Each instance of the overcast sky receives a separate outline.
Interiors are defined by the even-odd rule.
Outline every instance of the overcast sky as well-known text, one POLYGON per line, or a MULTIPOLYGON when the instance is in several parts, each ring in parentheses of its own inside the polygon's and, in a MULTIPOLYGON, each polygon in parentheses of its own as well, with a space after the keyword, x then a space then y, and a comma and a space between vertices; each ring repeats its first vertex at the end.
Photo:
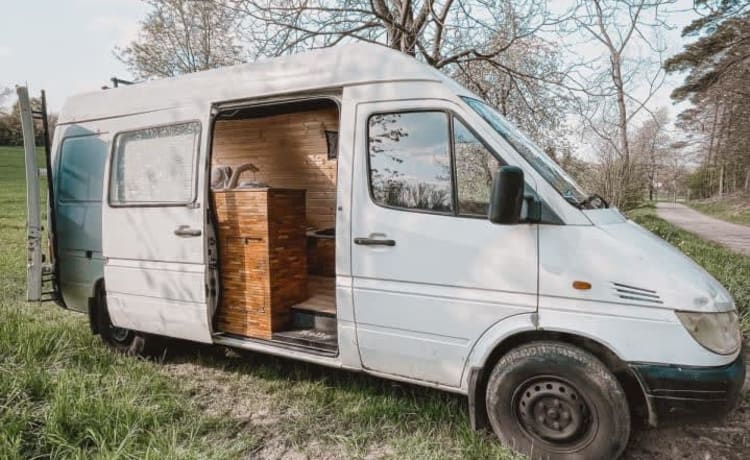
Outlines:
MULTIPOLYGON (((66 97, 76 93, 94 90, 108 84, 111 77, 130 78, 125 66, 114 57, 113 50, 117 45, 125 45, 136 37, 140 21, 149 9, 146 4, 136 0, 0 0, 0 57, 0 87, 27 82, 33 95, 46 88, 51 111, 58 111, 66 97)), ((680 50, 684 44, 679 31, 695 17, 691 9, 692 0, 678 0, 678 4, 670 6, 669 22, 674 28, 666 33, 669 55, 680 50)), ((663 105, 672 105, 668 94, 682 79, 678 76, 670 76, 650 105, 654 108, 663 105)), ((679 111, 673 108, 669 111, 674 115, 679 111)))
POLYGON ((123 78, 129 77, 127 70, 113 55, 113 47, 127 43, 137 36, 138 22, 146 15, 147 6, 138 0, 0 0, 0 82, 0 86, 13 86, 20 83, 28 83, 32 95, 36 95, 41 88, 46 90, 50 111, 59 111, 65 98, 76 93, 95 90, 108 83, 112 76, 123 78))

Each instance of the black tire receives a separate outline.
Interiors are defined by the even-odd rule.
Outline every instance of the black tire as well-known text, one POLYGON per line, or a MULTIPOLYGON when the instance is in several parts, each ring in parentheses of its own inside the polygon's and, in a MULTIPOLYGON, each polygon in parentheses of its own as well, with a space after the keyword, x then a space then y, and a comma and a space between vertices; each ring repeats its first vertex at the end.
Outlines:
POLYGON ((99 290, 97 297, 97 302, 96 321, 99 334, 104 343, 114 350, 127 355, 138 356, 153 356, 158 352, 161 347, 161 342, 158 337, 151 335, 114 326, 111 322, 107 307, 106 300, 103 290, 99 290))
POLYGON ((538 342, 519 347, 507 353, 495 366, 488 380, 486 395, 487 413, 494 432, 505 446, 527 455, 533 459, 617 459, 627 445, 630 432, 630 414, 626 396, 618 381, 602 362, 589 353, 568 344, 553 342, 538 342))

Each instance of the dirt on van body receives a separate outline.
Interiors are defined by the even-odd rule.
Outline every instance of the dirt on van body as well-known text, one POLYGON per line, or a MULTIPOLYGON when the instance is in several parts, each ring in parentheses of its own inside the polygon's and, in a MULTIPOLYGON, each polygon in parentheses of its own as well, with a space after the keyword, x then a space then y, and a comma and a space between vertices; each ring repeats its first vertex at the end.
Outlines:
MULTIPOLYGON (((251 354, 242 355, 219 348, 201 348, 197 351, 192 350, 167 359, 163 364, 164 371, 186 385, 199 406, 211 415, 231 417, 244 429, 251 430, 259 436, 260 442, 255 450, 247 453, 246 458, 265 460, 278 459, 302 460, 307 459, 335 460, 353 458, 423 458, 429 454, 441 458, 480 458, 457 448, 453 441, 440 434, 425 441, 432 444, 428 452, 418 449, 413 451, 401 445, 395 450, 388 435, 399 423, 380 416, 364 426, 352 428, 352 420, 348 418, 337 419, 338 414, 360 409, 363 404, 379 404, 368 395, 360 399, 356 392, 371 393, 375 387, 375 398, 400 399, 406 394, 435 391, 363 376, 347 377, 349 373, 327 369, 287 360, 251 354), (307 405, 325 406, 326 402, 318 400, 326 392, 294 389, 316 385, 318 371, 331 392, 350 394, 342 399, 339 394, 327 402, 337 406, 317 413, 305 413, 307 405), (335 374, 330 379, 326 372, 335 374), (387 436, 378 436, 384 430, 387 436), (352 407, 339 407, 350 403, 352 407)), ((665 427, 656 429, 636 428, 622 458, 629 460, 652 459, 656 460, 677 459, 699 460, 750 459, 750 373, 746 379, 742 402, 727 418, 717 421, 665 427)), ((460 405, 462 398, 454 395, 427 396, 417 410, 431 411, 436 427, 442 423, 434 399, 451 402, 455 397, 460 405)), ((450 420, 445 422, 446 430, 438 429, 443 434, 457 431, 450 420)), ((488 436, 478 435, 478 443, 492 443, 488 436)), ((455 434, 459 442, 465 442, 466 433, 455 434)), ((413 400, 405 401, 409 411, 415 409, 413 400)), ((419 418, 418 411, 404 416, 419 418)), ((465 422, 468 427, 468 416, 464 411, 465 422)))

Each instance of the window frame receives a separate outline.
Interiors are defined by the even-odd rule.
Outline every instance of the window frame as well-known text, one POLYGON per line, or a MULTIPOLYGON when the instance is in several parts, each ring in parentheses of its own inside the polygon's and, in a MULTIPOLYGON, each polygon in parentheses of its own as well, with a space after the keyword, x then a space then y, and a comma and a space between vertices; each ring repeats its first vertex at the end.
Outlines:
MULTIPOLYGON (((374 195, 371 177, 370 133, 370 120, 375 116, 391 114, 418 113, 441 113, 447 116, 446 125, 449 140, 450 141, 451 129, 450 112, 444 109, 415 108, 402 110, 373 112, 368 115, 366 126, 365 146, 367 169, 366 173, 367 177, 368 192, 371 200, 375 205, 388 209, 410 212, 447 216, 455 215, 455 198, 451 195, 451 206, 454 208, 449 211, 441 211, 417 208, 409 208, 390 205, 378 202, 374 195)), ((451 177, 450 181, 451 193, 453 194, 454 177, 452 155, 452 148, 449 141, 448 150, 449 158, 448 158, 451 169, 451 177)))
MULTIPOLYGON (((96 137, 100 139, 102 143, 106 144, 108 142, 101 140, 101 136, 106 135, 106 132, 95 133, 74 135, 65 137, 61 140, 59 150, 59 156, 56 167, 56 175, 54 180, 55 188, 55 199, 58 204, 65 205, 84 203, 102 203, 102 199, 101 194, 98 199, 92 200, 83 200, 63 198, 62 190, 63 172, 65 153, 65 145, 66 141, 92 137, 96 137)), ((107 166, 107 161, 106 156, 109 149, 105 144, 103 151, 105 158, 102 167, 102 176, 107 166)), ((104 184, 104 177, 102 177, 102 190, 103 192, 104 184)))
POLYGON ((508 165, 506 161, 462 118, 454 113, 451 119, 451 148, 452 152, 451 154, 453 163, 452 166, 453 174, 455 177, 455 184, 456 214, 459 217, 487 219, 487 215, 463 213, 460 212, 458 199, 458 182, 455 149, 455 139, 454 120, 457 118, 462 125, 466 128, 499 163, 500 167, 508 165))
POLYGON ((453 110, 442 108, 414 108, 412 109, 377 111, 371 113, 367 116, 365 140, 365 149, 367 170, 366 176, 368 191, 371 202, 377 206, 387 209, 405 212, 411 212, 443 216, 448 216, 486 220, 487 216, 475 214, 462 214, 458 207, 458 182, 456 164, 454 128, 454 120, 458 119, 463 125, 501 165, 509 164, 502 159, 498 153, 460 116, 453 110), (371 178, 370 137, 370 120, 375 116, 391 114, 403 114, 405 113, 442 113, 447 116, 449 149, 451 196, 451 203, 452 209, 448 211, 439 211, 417 208, 409 208, 390 205, 378 202, 374 195, 371 178))
POLYGON ((109 167, 109 173, 107 193, 107 202, 110 207, 115 208, 142 208, 165 207, 193 207, 198 199, 198 185, 200 174, 200 157, 201 145, 203 134, 203 125, 199 119, 190 119, 183 121, 151 125, 115 132, 112 138, 112 142, 108 167, 109 167), (193 167, 194 175, 191 194, 191 198, 183 202, 168 202, 164 201, 144 202, 118 202, 113 200, 113 180, 115 172, 115 160, 120 138, 123 135, 151 129, 158 129, 190 124, 198 124, 198 129, 193 156, 193 167))

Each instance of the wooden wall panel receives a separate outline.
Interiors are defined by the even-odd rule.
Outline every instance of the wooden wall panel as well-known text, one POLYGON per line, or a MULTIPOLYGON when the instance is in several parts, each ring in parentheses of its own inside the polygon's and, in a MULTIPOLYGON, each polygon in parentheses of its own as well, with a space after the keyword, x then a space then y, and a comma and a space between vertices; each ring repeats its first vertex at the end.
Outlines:
POLYGON ((214 165, 226 165, 235 167, 247 162, 253 163, 261 170, 256 173, 247 172, 241 178, 263 182, 272 187, 302 189, 307 190, 307 225, 317 228, 335 227, 336 185, 337 160, 328 160, 325 130, 338 131, 338 109, 331 108, 242 120, 223 120, 216 123, 214 134, 212 161, 214 165))
POLYGON ((313 275, 325 276, 330 277, 335 277, 336 273, 335 260, 335 238, 318 238, 308 237, 307 242, 307 254, 308 272, 313 275))

